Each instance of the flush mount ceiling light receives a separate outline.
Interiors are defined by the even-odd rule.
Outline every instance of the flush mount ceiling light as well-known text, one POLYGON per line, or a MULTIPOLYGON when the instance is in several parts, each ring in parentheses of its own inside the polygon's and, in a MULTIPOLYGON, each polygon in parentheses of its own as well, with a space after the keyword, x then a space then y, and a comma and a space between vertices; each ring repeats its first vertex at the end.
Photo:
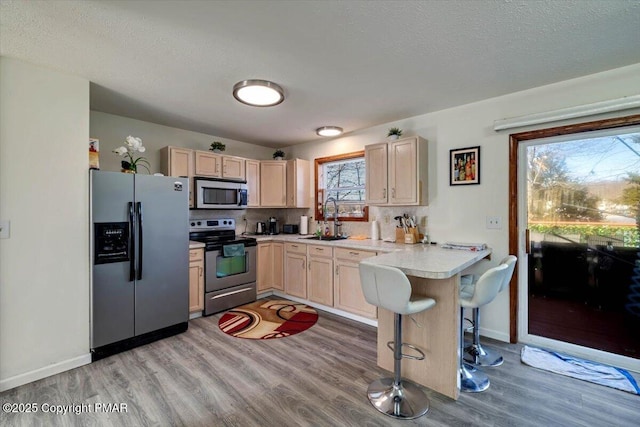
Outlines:
POLYGON ((343 128, 335 126, 324 126, 317 129, 316 130, 317 135, 326 137, 337 136, 343 133, 343 128))
POLYGON ((272 106, 279 104, 284 101, 284 93, 282 88, 278 85, 272 82, 264 80, 244 80, 235 84, 233 88, 233 95, 238 101, 247 105, 263 107, 272 106))

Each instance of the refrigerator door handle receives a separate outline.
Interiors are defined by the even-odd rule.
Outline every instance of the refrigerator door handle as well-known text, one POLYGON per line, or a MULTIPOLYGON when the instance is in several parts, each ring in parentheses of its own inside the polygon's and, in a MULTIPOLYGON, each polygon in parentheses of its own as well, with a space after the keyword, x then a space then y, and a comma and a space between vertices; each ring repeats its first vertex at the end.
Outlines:
POLYGON ((129 256, 130 262, 129 281, 131 282, 135 280, 135 250, 134 227, 134 221, 133 202, 128 202, 129 222, 129 256))
POLYGON ((141 202, 137 202, 136 205, 137 214, 138 232, 138 259, 137 280, 142 280, 143 264, 143 219, 142 206, 141 202))

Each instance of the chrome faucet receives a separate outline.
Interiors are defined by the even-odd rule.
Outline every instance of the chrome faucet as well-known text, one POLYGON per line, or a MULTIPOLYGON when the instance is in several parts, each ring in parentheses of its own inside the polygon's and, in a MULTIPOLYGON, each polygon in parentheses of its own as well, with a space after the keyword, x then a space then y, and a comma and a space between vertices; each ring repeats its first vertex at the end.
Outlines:
POLYGON ((332 197, 328 197, 325 201, 324 206, 323 213, 324 211, 324 221, 326 224, 327 220, 327 203, 331 201, 332 203, 333 201, 334 209, 334 231, 333 235, 337 237, 339 234, 339 228, 342 224, 338 219, 338 212, 337 203, 336 199, 332 197))

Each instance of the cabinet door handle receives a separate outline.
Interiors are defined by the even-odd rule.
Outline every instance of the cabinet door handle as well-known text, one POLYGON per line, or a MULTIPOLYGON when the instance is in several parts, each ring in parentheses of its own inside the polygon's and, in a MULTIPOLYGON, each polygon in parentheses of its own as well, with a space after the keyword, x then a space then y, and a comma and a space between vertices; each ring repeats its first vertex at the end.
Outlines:
POLYGON ((199 266, 198 268, 199 268, 200 277, 204 276, 203 275, 203 268, 199 266))
POLYGON ((308 270, 311 270, 311 262, 310 262, 306 265, 308 265, 308 270))
POLYGON ((383 188, 383 196, 381 197, 386 198, 387 196, 387 189, 385 188, 383 188))
POLYGON ((302 269, 306 269, 305 261, 303 259, 302 262, 302 269))
POLYGON ((339 266, 336 266, 335 268, 335 272, 336 276, 339 275, 339 266))
POLYGON ((392 198, 395 198, 395 188, 392 188, 391 190, 392 198))
POLYGON ((350 251, 349 254, 351 255, 358 256, 359 254, 359 252, 350 251))

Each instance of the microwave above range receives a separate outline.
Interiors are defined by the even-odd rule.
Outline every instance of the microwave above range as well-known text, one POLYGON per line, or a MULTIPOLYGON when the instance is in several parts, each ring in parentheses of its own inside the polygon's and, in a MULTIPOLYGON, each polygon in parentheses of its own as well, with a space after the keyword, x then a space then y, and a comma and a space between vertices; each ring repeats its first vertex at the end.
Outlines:
POLYGON ((246 181, 241 181, 221 179, 194 177, 195 199, 195 209, 245 209, 247 205, 248 190, 246 181))

